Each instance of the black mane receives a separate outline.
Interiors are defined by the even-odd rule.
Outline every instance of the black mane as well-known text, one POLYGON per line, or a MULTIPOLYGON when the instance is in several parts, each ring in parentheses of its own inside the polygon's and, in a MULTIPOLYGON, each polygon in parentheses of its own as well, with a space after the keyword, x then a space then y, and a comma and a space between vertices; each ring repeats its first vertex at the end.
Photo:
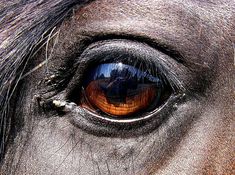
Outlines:
POLYGON ((20 80, 31 55, 35 50, 35 49, 41 42, 47 38, 48 34, 54 27, 59 25, 64 18, 68 15, 73 6, 88 2, 88 0, 44 0, 40 1, 36 0, 15 0, 11 1, 3 0, 0 4, 0 160, 2 159, 5 151, 5 148, 11 128, 11 114, 14 110, 11 106, 10 100, 20 80))

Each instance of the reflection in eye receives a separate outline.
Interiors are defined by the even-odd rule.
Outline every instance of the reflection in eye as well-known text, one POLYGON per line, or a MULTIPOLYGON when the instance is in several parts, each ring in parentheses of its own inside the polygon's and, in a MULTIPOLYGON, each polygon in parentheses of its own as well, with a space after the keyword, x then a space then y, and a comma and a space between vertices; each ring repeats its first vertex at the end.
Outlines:
POLYGON ((84 78, 83 87, 84 88, 83 97, 81 102, 81 106, 94 110, 99 110, 113 117, 123 117, 130 116, 139 112, 149 111, 161 105, 164 97, 168 96, 165 88, 165 84, 161 76, 154 76, 149 73, 145 71, 138 69, 133 66, 128 65, 121 63, 104 63, 106 64, 101 64, 89 70, 84 78))

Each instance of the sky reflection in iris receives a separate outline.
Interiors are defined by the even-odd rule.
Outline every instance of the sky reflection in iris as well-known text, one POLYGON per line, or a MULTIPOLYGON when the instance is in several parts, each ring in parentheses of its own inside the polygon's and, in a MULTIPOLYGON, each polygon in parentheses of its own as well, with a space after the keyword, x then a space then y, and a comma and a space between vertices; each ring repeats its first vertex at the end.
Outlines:
POLYGON ((153 76, 146 72, 144 72, 132 66, 126 65, 122 63, 104 63, 106 64, 102 64, 98 65, 95 69, 93 69, 91 74, 90 81, 92 80, 96 80, 102 78, 107 78, 111 77, 111 75, 115 70, 117 74, 117 75, 121 77, 125 77, 127 75, 122 73, 124 72, 128 72, 128 76, 133 76, 131 77, 137 76, 138 80, 143 79, 143 78, 155 83, 159 82, 159 78, 153 76), (128 71, 125 71, 126 70, 128 71))

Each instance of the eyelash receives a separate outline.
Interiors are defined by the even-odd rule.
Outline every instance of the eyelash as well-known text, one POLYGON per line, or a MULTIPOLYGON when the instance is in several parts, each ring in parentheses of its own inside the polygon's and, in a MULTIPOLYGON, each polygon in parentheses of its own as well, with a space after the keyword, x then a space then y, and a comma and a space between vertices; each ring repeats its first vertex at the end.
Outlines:
MULTIPOLYGON (((97 64, 107 62, 113 62, 121 60, 139 68, 143 65, 147 64, 146 69, 155 67, 155 71, 163 77, 165 81, 169 82, 170 85, 173 90, 173 94, 167 102, 162 106, 156 110, 148 114, 146 118, 152 118, 152 115, 158 115, 158 119, 153 119, 157 121, 157 125, 162 122, 162 118, 166 119, 166 117, 159 117, 164 115, 158 113, 168 106, 179 100, 182 101, 182 96, 183 98, 186 91, 186 87, 183 82, 175 73, 181 69, 178 62, 167 55, 164 54, 145 44, 133 41, 122 39, 113 39, 111 40, 107 40, 95 42, 95 43, 88 46, 79 57, 79 59, 72 59, 78 61, 74 62, 67 62, 67 66, 59 69, 54 79, 50 81, 51 85, 50 86, 52 91, 54 90, 56 94, 66 89, 66 95, 65 99, 70 102, 75 100, 72 99, 74 92, 79 92, 81 89, 81 85, 83 74, 87 67, 93 64, 97 64), (135 56, 136 60, 133 61, 133 59, 125 60, 119 57, 116 61, 114 58, 115 54, 120 55, 125 55, 126 46, 130 47, 130 45, 134 47, 132 49, 139 52, 132 52, 135 56), (73 69, 68 69, 65 67, 71 67, 72 64, 73 69), (92 50, 95 53, 91 53, 92 50), (67 70, 71 70, 68 73, 67 70)), ((82 128, 87 130, 87 125, 94 125, 91 129, 93 134, 105 133, 111 135, 116 132, 110 132, 113 128, 116 131, 121 129, 122 131, 127 130, 124 128, 128 128, 128 130, 133 130, 133 128, 140 128, 141 134, 146 131, 143 131, 144 127, 147 132, 151 127, 145 128, 143 120, 138 120, 134 121, 136 125, 128 126, 126 125, 127 121, 122 121, 112 120, 104 121, 102 117, 99 116, 95 119, 90 117, 92 114, 76 106, 76 109, 72 111, 74 118, 72 122, 82 128), (102 122, 108 122, 109 127, 101 129, 94 132, 94 128, 102 128, 102 122), (76 122, 77 118, 80 122, 76 122), (78 115, 81 117, 78 119, 78 115)), ((169 114, 172 109, 164 112, 169 114)), ((134 129, 136 132, 135 134, 139 133, 134 129)), ((51 102, 53 100, 48 100, 51 102)))
MULTIPOLYGON (((81 62, 80 57, 79 55, 83 53, 90 45, 95 45, 92 43, 99 43, 111 40, 108 38, 112 38, 111 42, 112 41, 119 41, 117 40, 124 41, 132 41, 138 43, 143 43, 151 48, 158 50, 158 53, 161 53, 170 58, 171 59, 165 60, 167 64, 168 60, 174 59, 175 63, 183 65, 185 64, 184 60, 180 53, 176 50, 175 50, 171 47, 164 44, 156 43, 154 42, 150 39, 143 36, 122 35, 108 34, 106 35, 99 35, 89 38, 89 37, 80 42, 78 43, 80 44, 75 44, 77 48, 71 52, 71 56, 68 52, 69 55, 65 61, 59 69, 57 70, 56 75, 53 79, 50 79, 50 84, 49 84, 51 87, 50 91, 54 91, 57 93, 65 89, 68 84, 75 73, 79 64, 83 64, 84 62, 81 62), (79 50, 80 51, 75 51, 75 50, 79 50)), ((169 76, 174 74, 174 71, 172 71, 171 74, 166 73, 170 83, 172 80, 172 85, 177 85, 177 89, 184 91, 186 89, 182 83, 182 81, 177 80, 177 76, 169 76)), ((161 66, 157 68, 161 71, 161 66)), ((147 62, 150 60, 141 60, 147 62)), ((166 64, 162 64, 164 68, 164 66, 166 64)), ((84 63, 86 64, 90 64, 91 63, 84 63)))
MULTIPOLYGON (((146 70, 151 69, 153 73, 157 73, 162 75, 170 84, 173 90, 178 91, 185 91, 185 86, 181 80, 179 80, 175 72, 172 68, 177 67, 176 61, 169 57, 152 48, 145 44, 132 42, 134 43, 131 44, 137 44, 140 48, 144 50, 147 48, 155 51, 158 55, 151 55, 151 54, 146 52, 146 53, 136 56, 135 55, 133 60, 133 58, 128 58, 128 60, 126 60, 125 53, 116 50, 114 42, 115 43, 116 41, 117 47, 121 42, 125 42, 129 43, 131 41, 125 40, 118 40, 112 39, 114 40, 107 40, 96 43, 86 49, 83 53, 85 56, 86 52, 85 54, 84 52, 88 51, 88 53, 90 49, 95 49, 101 46, 99 45, 104 43, 114 45, 113 48, 107 48, 110 50, 106 51, 104 47, 104 53, 100 54, 98 53, 98 54, 101 59, 97 58, 97 52, 101 50, 95 51, 96 53, 92 54, 88 56, 90 58, 95 56, 94 60, 93 59, 84 60, 80 60, 80 58, 76 64, 76 65, 80 65, 85 63, 87 65, 97 64, 101 64, 107 62, 118 62, 122 61, 135 67, 138 69, 143 69, 142 65, 148 65, 144 67, 145 69, 146 70), (119 56, 118 58, 114 59, 115 55, 115 54, 119 56), (88 63, 84 62, 88 61, 88 63), (153 67, 155 68, 153 71, 153 67), (138 65, 140 66, 135 66, 138 65)), ((125 47, 121 49, 125 50, 125 47)))

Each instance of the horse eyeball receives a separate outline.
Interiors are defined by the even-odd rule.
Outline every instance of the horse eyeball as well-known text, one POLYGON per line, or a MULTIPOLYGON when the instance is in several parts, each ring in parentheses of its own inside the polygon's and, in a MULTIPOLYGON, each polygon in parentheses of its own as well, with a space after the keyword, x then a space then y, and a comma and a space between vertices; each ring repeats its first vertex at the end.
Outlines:
POLYGON ((148 111, 161 105, 161 98, 164 94, 164 84, 160 76, 153 76, 150 74, 132 66, 120 63, 107 63, 105 64, 101 64, 88 71, 84 79, 83 86, 84 91, 83 94, 83 99, 80 106, 93 110, 99 110, 113 117, 125 117, 133 115, 140 112, 148 111))

